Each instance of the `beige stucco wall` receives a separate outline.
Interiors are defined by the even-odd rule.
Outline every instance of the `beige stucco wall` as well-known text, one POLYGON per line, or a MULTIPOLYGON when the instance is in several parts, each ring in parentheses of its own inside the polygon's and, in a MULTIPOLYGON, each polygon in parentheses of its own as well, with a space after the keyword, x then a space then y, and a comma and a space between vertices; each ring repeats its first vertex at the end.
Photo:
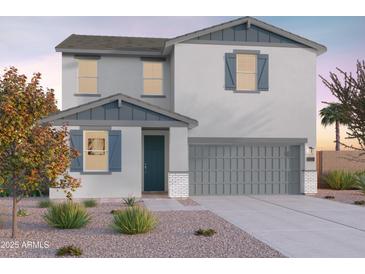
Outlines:
POLYGON ((361 171, 365 170, 365 155, 361 156, 361 152, 353 151, 321 151, 317 153, 318 163, 318 170, 323 174, 327 173, 330 171, 336 170, 357 171, 361 171))

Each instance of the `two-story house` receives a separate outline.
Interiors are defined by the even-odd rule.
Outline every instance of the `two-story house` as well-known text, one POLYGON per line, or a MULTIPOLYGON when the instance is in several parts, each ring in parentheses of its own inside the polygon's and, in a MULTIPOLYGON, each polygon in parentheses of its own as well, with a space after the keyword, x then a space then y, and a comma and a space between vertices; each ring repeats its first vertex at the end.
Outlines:
MULTIPOLYGON (((250 17, 246 17, 193 32, 171 39, 153 38, 71 35, 56 47, 56 51, 62 53, 62 111, 43 120, 57 126, 66 123, 70 130, 70 144, 82 153, 72 163, 70 170, 72 177, 81 178, 82 185, 73 196, 77 198, 98 198, 134 196, 140 197, 144 192, 165 192, 171 197, 185 197, 193 195, 295 194, 316 192, 317 182, 315 155, 316 141, 316 57, 326 51, 327 47, 250 17)), ((63 198, 63 192, 56 189, 50 189, 50 198, 63 198)))

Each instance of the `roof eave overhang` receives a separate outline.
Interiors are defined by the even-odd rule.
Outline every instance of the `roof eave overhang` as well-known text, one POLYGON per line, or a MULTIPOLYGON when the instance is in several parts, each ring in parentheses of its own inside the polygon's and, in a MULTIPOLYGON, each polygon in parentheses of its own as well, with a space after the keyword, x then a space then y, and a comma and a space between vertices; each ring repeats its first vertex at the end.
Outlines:
POLYGON ((56 46, 55 51, 58 52, 73 54, 84 54, 88 55, 92 54, 99 55, 132 55, 139 56, 156 57, 160 57, 162 56, 161 51, 143 50, 126 50, 128 49, 122 50, 124 49, 118 50, 105 50, 85 49, 79 49, 61 48, 57 48, 56 46))

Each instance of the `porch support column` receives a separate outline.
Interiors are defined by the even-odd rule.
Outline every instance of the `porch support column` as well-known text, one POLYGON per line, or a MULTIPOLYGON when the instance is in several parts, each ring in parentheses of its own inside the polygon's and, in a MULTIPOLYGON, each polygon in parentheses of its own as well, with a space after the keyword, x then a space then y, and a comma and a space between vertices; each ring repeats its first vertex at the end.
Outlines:
POLYGON ((171 127, 169 133, 170 133, 169 140, 169 161, 168 184, 168 193, 169 197, 179 198, 188 197, 189 195, 189 176, 188 169, 189 171, 188 152, 188 129, 185 127, 171 127))

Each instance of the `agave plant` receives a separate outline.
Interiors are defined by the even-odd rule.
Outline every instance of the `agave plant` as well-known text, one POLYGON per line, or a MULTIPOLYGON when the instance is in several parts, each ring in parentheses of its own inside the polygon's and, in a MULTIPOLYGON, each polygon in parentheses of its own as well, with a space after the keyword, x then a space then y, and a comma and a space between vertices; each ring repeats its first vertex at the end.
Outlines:
POLYGON ((30 215, 26 209, 18 209, 17 214, 18 217, 25 217, 30 215))
POLYGON ((69 229, 80 228, 86 225, 90 221, 90 217, 86 210, 82 205, 76 203, 68 202, 52 205, 43 216, 44 220, 51 226, 56 228, 65 229, 69 229))
POLYGON ((157 221, 155 217, 151 212, 144 208, 136 206, 137 207, 129 207, 124 210, 116 211, 113 215, 113 219, 112 228, 121 233, 126 234, 134 234, 145 233, 155 228, 157 221))
POLYGON ((80 248, 73 245, 68 245, 70 246, 65 246, 58 249, 56 255, 59 256, 73 256, 77 257, 82 255, 83 252, 82 251, 80 248))
POLYGON ((136 198, 132 196, 133 197, 128 197, 123 199, 123 204, 125 204, 127 206, 131 207, 135 206, 136 202, 136 198))

